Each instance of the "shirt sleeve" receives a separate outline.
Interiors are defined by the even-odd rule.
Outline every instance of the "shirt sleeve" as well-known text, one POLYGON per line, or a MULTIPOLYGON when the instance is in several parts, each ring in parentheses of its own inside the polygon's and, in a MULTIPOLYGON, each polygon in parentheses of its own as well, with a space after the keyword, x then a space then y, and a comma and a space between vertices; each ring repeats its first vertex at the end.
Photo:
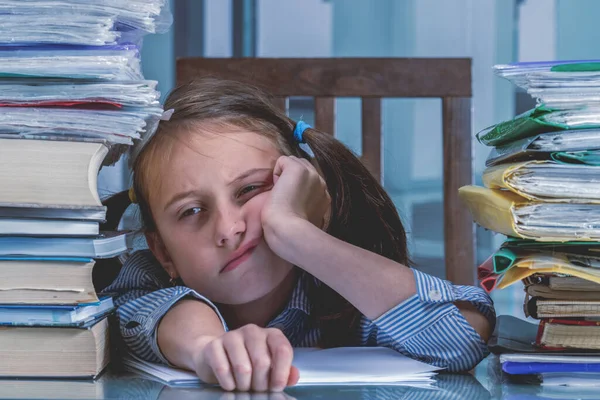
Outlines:
POLYGON ((228 330, 225 322, 215 305, 206 298, 189 288, 182 286, 169 286, 169 277, 149 250, 143 250, 135 253, 127 259, 115 281, 102 292, 112 294, 116 306, 120 332, 124 343, 133 354, 147 361, 169 363, 158 347, 157 333, 158 324, 164 315, 180 300, 184 298, 194 298, 204 302, 216 312, 222 323, 225 330, 228 330))
POLYGON ((489 321, 493 330, 496 318, 492 300, 482 289, 471 286, 453 285, 451 282, 434 277, 413 269, 417 289, 417 293, 372 321, 363 317, 361 324, 362 337, 365 344, 389 347, 418 360, 456 372, 467 371, 471 369, 489 354, 486 344, 453 303, 457 301, 469 302, 489 321))

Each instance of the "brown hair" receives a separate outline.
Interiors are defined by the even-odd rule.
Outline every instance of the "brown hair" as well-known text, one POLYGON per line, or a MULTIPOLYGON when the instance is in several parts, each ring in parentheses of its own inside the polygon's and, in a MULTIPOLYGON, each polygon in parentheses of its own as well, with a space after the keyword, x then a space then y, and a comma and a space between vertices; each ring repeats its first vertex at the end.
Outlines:
MULTIPOLYGON (((148 202, 151 189, 156 187, 160 179, 156 164, 157 157, 168 157, 170 144, 174 134, 182 129, 191 129, 199 123, 224 123, 267 136, 276 144, 282 154, 309 158, 293 138, 295 122, 273 104, 269 96, 257 88, 237 82, 208 78, 182 85, 172 91, 164 104, 164 109, 175 109, 170 121, 161 121, 155 134, 144 147, 133 164, 135 194, 139 205, 144 229, 152 231, 156 228, 148 202)), ((331 135, 312 128, 306 130, 303 136, 314 155, 314 159, 322 172, 332 199, 332 211, 327 233, 335 237, 403 264, 409 264, 405 231, 392 201, 379 183, 353 153, 331 135)), ((359 312, 334 291, 325 285, 319 285, 316 289, 319 293, 311 297, 316 313, 332 332, 323 335, 327 345, 345 345, 350 343, 349 328, 358 322, 359 312)))

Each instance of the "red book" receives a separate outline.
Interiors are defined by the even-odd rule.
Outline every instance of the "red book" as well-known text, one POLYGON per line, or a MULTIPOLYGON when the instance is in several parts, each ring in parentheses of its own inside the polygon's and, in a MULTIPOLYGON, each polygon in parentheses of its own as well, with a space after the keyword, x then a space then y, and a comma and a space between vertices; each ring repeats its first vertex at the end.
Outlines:
POLYGON ((581 349, 600 350, 600 321, 561 319, 550 318, 550 319, 541 319, 536 338, 536 346, 549 351, 561 351, 567 349, 581 349))
POLYGON ((99 109, 107 109, 122 108, 122 105, 117 103, 107 101, 99 100, 82 100, 78 101, 41 101, 33 102, 11 103, 0 103, 0 107, 75 107, 99 109))

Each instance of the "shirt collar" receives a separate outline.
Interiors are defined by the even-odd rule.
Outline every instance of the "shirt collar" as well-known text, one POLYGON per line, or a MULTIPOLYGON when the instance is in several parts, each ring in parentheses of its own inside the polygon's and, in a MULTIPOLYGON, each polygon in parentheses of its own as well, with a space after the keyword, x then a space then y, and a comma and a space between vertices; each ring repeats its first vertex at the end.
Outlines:
POLYGON ((313 279, 307 272, 301 271, 296 285, 293 291, 290 299, 288 303, 283 312, 284 313, 288 310, 299 310, 303 312, 307 315, 310 315, 312 305, 309 298, 308 294, 309 286, 311 283, 311 279, 313 279))

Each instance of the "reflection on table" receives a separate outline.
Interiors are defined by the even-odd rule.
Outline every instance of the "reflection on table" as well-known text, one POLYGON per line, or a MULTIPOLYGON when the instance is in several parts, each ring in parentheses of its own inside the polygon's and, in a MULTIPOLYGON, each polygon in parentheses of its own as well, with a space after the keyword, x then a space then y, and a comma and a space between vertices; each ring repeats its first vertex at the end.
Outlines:
POLYGON ((155 381, 112 367, 95 381, 33 380, 0 380, 0 399, 114 399, 185 400, 189 399, 208 400, 284 400, 302 399, 361 400, 414 399, 455 399, 460 400, 483 399, 573 399, 600 398, 600 394, 595 390, 560 387, 551 388, 511 381, 501 374, 497 357, 491 356, 485 360, 470 374, 440 374, 435 378, 436 382, 432 388, 421 388, 402 386, 367 386, 295 387, 287 389, 284 393, 229 393, 216 388, 187 388, 169 387, 155 381))

